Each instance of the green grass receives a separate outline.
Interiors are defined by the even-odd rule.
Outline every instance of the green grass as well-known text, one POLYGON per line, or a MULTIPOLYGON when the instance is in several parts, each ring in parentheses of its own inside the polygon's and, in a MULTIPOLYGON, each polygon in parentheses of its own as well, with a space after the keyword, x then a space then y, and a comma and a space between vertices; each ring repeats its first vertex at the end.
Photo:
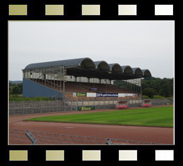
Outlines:
POLYGON ((22 95, 9 95, 9 101, 42 101, 53 100, 49 97, 22 97, 22 95))
POLYGON ((65 115, 49 116, 36 118, 28 119, 30 121, 38 121, 57 122, 84 123, 105 124, 125 125, 146 126, 170 127, 173 127, 173 106, 168 106, 166 107, 147 108, 135 109, 131 109, 112 111, 87 113, 79 114, 65 115))

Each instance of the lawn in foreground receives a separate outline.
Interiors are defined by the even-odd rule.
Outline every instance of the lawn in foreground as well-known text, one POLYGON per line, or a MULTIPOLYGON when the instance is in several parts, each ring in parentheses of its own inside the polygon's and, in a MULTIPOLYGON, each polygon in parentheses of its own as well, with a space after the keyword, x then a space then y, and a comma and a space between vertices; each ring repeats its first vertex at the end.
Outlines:
POLYGON ((170 127, 173 127, 173 106, 169 106, 165 107, 160 107, 148 108, 134 109, 130 109, 101 112, 86 113, 80 114, 62 115, 50 116, 27 119, 30 121, 36 121, 57 122, 62 122, 79 123, 83 123, 104 124, 108 124, 125 125, 146 126, 170 127))

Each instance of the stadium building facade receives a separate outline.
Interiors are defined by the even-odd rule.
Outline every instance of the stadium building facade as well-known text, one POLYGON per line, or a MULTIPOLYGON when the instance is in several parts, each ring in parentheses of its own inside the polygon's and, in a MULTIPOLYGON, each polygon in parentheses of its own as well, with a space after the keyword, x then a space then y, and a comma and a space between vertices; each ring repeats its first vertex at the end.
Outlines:
POLYGON ((94 61, 87 57, 85 58, 71 59, 39 63, 35 63, 27 65, 23 70, 23 97, 34 97, 43 96, 52 97, 67 98, 72 97, 73 99, 79 97, 93 97, 91 98, 100 97, 137 97, 141 98, 141 80, 145 77, 151 77, 151 72, 147 69, 142 69, 138 67, 133 68, 128 65, 122 65, 115 63, 110 64, 103 60, 101 61, 94 61))

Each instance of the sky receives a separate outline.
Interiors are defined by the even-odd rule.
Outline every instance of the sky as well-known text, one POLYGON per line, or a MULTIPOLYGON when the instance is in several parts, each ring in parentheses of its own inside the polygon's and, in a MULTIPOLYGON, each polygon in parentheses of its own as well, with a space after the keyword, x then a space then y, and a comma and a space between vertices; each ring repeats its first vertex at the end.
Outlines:
POLYGON ((174 21, 9 21, 8 27, 9 35, 8 39, 9 73, 9 80, 22 80, 22 71, 28 64, 33 63, 52 61, 70 59, 88 57, 95 61, 104 60, 109 63, 118 63, 122 66, 125 65, 129 65, 132 67, 139 67, 142 69, 149 69, 153 77, 166 78, 170 78, 174 77, 174 54, 175 50, 174 39, 174 21))

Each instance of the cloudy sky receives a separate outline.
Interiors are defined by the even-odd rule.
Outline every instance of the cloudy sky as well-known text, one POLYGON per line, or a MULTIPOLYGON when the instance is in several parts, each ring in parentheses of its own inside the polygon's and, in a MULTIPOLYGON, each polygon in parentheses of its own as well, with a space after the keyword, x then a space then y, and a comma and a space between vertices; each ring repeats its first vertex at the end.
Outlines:
POLYGON ((88 57, 95 61, 104 60, 109 63, 118 63, 121 65, 129 65, 132 67, 139 67, 142 69, 149 69, 154 77, 165 78, 170 78, 174 77, 174 21, 9 21, 9 80, 22 80, 22 71, 28 64, 33 63, 69 59, 75 58, 88 57))

